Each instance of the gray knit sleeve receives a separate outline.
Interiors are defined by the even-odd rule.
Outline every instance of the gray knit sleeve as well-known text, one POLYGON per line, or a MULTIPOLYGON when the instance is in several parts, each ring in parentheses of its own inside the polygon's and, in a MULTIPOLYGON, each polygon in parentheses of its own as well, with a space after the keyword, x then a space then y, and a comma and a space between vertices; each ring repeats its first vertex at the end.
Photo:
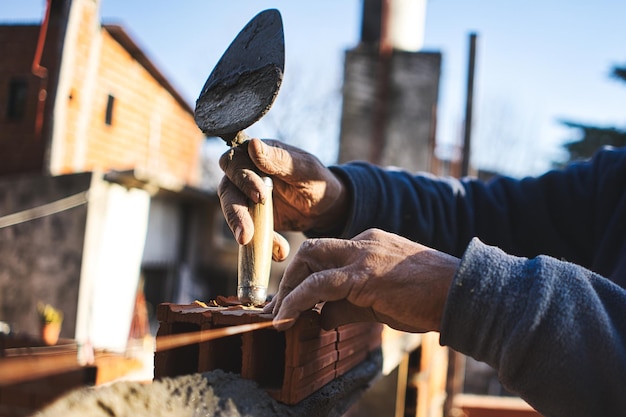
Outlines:
POLYGON ((545 416, 597 416, 620 415, 626 407, 626 292, 610 281, 579 266, 545 256, 530 259, 511 256, 495 247, 485 245, 477 239, 473 239, 466 251, 449 292, 442 322, 440 343, 489 364, 497 370, 501 381, 508 389, 519 394, 545 416))

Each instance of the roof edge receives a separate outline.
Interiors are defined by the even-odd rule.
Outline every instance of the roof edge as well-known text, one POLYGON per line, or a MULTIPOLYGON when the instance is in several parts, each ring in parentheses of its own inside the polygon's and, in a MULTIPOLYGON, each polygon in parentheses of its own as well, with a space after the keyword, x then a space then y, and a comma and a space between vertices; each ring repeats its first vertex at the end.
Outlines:
POLYGON ((113 24, 103 24, 102 27, 135 59, 167 90, 186 111, 193 115, 195 111, 191 106, 178 91, 168 80, 165 76, 147 56, 121 25, 113 24))

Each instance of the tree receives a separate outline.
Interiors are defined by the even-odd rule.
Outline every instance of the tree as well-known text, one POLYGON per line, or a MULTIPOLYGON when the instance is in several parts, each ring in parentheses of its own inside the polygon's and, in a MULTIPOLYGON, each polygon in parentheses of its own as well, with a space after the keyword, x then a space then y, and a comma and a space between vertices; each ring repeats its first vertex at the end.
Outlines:
MULTIPOLYGON (((618 147, 622 146, 626 146, 626 130, 613 127, 600 127, 568 121, 561 121, 563 125, 582 131, 582 138, 576 141, 565 143, 563 146, 569 154, 569 158, 564 162, 588 158, 592 156, 599 147, 609 145, 618 147)), ((611 77, 626 83, 626 66, 612 68, 611 77)))

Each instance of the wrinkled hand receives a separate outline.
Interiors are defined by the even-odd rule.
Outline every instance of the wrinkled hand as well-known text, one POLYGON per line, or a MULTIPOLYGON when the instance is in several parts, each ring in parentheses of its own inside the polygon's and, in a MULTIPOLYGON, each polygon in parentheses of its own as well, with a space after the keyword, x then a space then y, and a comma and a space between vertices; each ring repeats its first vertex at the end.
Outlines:
MULTIPOLYGON (((270 175, 273 181, 274 224, 277 231, 327 230, 344 219, 347 213, 347 198, 344 184, 314 156, 302 150, 277 141, 253 139, 228 151, 220 159, 220 166, 225 174, 217 189, 223 211, 227 222, 239 244, 247 244, 254 234, 254 227, 247 208, 247 198, 256 203, 265 201, 268 196, 259 173, 270 175)), ((289 250, 287 241, 275 232, 274 239, 273 259, 278 261, 286 258, 289 250)))
POLYGON ((346 323, 362 321, 379 321, 401 331, 416 332, 438 331, 449 287, 460 261, 454 257, 390 233, 371 228, 350 240, 330 239, 310 239, 303 244, 285 271, 277 294, 264 311, 274 313, 276 328, 283 331, 294 323, 278 324, 280 320, 298 317, 301 312, 312 308, 320 302, 325 302, 322 308, 322 326, 327 330, 346 323))

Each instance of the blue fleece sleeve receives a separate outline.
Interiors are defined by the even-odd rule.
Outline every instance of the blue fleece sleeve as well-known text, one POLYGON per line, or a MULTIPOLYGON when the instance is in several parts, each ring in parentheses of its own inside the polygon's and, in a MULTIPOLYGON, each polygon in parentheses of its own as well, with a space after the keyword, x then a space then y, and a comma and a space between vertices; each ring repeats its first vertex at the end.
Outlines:
POLYGON ((603 416, 624 415, 626 403, 626 149, 602 149, 592 160, 570 165, 567 169, 549 172, 539 177, 517 180, 501 177, 487 183, 474 180, 444 179, 379 168, 365 163, 354 163, 333 168, 351 190, 352 212, 340 235, 349 238, 371 227, 383 229, 462 258, 462 262, 448 297, 441 329, 441 342, 493 366, 506 386, 524 398, 546 416, 603 416))
POLYGON ((511 256, 474 238, 467 248, 448 295, 441 330, 441 343, 493 366, 506 387, 520 395, 545 416, 612 416, 623 415, 626 409, 626 292, 610 281, 579 266, 545 256, 530 259, 511 256))
POLYGON ((357 162, 333 168, 349 187, 353 201, 351 214, 341 237, 351 237, 369 228, 374 227, 398 234, 439 250, 458 256, 462 254, 471 239, 476 236, 485 242, 499 247, 509 253, 521 256, 534 256, 546 253, 587 266, 594 244, 594 224, 591 220, 610 191, 599 196, 595 182, 600 180, 592 173, 594 165, 576 165, 565 171, 554 171, 538 178, 526 178, 521 181, 500 176, 487 183, 473 179, 438 178, 427 174, 415 175, 404 171, 383 169, 370 164, 357 162))
MULTIPOLYGON (((472 213, 466 201, 466 189, 460 181, 452 178, 436 178, 428 174, 414 175, 401 170, 383 169, 367 163, 357 162, 331 168, 344 182, 349 190, 352 203, 348 220, 341 230, 332 231, 337 235, 344 238, 351 238, 369 228, 376 228, 401 235, 407 238, 460 257, 469 241, 472 227, 472 213)), ((306 233, 310 236, 319 236, 312 233, 306 233)))
POLYGON ((461 256, 470 240, 475 236, 487 244, 497 246, 510 254, 527 257, 546 254, 559 259, 564 259, 595 271, 626 287, 626 277, 610 276, 616 271, 619 260, 626 251, 626 149, 605 148, 598 152, 593 159, 569 165, 566 169, 551 171, 539 177, 531 177, 518 180, 499 176, 488 182, 471 179, 438 178, 427 174, 413 174, 399 170, 387 170, 365 163, 352 163, 332 168, 347 186, 352 200, 351 213, 343 229, 335 230, 332 235, 350 238, 367 229, 374 227, 394 233, 456 256, 461 256))

